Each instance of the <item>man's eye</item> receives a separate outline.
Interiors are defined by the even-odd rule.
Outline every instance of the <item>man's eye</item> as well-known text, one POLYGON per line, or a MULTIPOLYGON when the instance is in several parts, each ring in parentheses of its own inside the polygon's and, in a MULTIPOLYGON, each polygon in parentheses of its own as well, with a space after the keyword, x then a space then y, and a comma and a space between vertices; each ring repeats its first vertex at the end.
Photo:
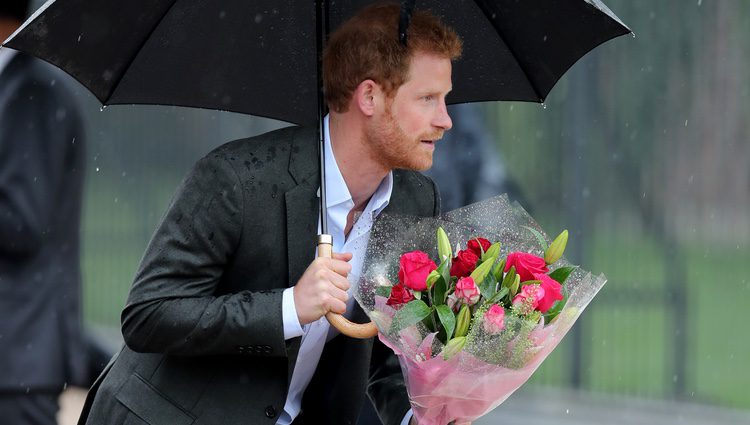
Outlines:
POLYGON ((433 100, 435 98, 431 95, 427 95, 422 97, 422 100, 427 101, 428 101, 428 102, 433 100))

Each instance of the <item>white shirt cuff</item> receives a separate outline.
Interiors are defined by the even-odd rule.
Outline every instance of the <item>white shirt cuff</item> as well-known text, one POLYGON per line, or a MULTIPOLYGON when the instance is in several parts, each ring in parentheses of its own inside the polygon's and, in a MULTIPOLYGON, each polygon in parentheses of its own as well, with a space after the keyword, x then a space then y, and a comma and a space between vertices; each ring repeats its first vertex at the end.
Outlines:
POLYGON ((302 336, 304 332, 299 320, 294 302, 293 287, 291 287, 284 290, 282 294, 282 314, 285 340, 300 336, 302 336))
POLYGON ((413 415, 413 412, 411 408, 405 415, 402 421, 401 420, 401 425, 408 425, 413 415))

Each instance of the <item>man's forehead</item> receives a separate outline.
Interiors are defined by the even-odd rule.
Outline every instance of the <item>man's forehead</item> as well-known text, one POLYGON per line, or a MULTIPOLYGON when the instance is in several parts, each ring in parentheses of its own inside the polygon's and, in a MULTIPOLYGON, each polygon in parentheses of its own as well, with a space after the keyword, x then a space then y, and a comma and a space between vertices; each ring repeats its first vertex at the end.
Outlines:
POLYGON ((450 59, 443 56, 430 53, 421 53, 416 53, 410 58, 408 74, 404 84, 411 83, 420 86, 432 86, 439 87, 440 90, 446 90, 450 91, 452 88, 451 80, 452 68, 452 63, 450 59))

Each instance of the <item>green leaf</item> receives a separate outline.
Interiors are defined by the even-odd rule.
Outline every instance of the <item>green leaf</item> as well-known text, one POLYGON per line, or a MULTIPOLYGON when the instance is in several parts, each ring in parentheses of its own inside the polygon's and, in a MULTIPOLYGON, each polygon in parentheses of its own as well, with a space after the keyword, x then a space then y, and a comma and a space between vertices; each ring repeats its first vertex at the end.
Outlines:
POLYGON ((440 262, 452 259, 452 252, 449 239, 446 233, 442 227, 438 227, 436 232, 437 236, 437 243, 440 262))
POLYGON ((483 282, 485 278, 491 270, 493 265, 493 261, 485 261, 480 264, 469 276, 474 280, 475 283, 479 282, 483 282))
POLYGON ((515 266, 511 266, 511 267, 503 279, 501 287, 510 288, 511 288, 514 282, 516 275, 516 271, 515 266))
POLYGON ((384 286, 376 286, 376 287, 375 291, 376 295, 381 296, 389 299, 392 291, 392 287, 382 285, 384 286))
POLYGON ((497 287, 497 281, 492 273, 488 273, 484 280, 478 285, 481 295, 486 299, 490 298, 496 293, 497 287))
POLYGON ((405 328, 415 324, 427 317, 433 311, 427 305, 427 304, 420 300, 413 300, 405 305, 399 310, 397 312, 394 317, 391 325, 390 332, 398 332, 405 328))
POLYGON ((446 287, 448 286, 447 283, 450 282, 450 275, 451 259, 447 259, 440 263, 440 264, 437 269, 438 273, 440 273, 440 274, 446 283, 446 287))
POLYGON ((505 268, 506 261, 507 260, 503 259, 493 268, 493 274, 495 277, 496 281, 501 282, 503 277, 504 268, 505 268))
POLYGON ((560 313, 564 307, 567 302, 568 298, 567 293, 563 300, 559 300, 553 304, 553 305, 544 315, 545 320, 545 324, 551 323, 560 313))
POLYGON ((553 272, 549 273, 550 277, 562 285, 563 285, 573 271, 579 267, 577 266, 565 266, 554 270, 553 272))
POLYGON ((491 259, 491 262, 494 263, 499 255, 500 253, 501 244, 502 243, 498 242, 490 246, 487 251, 482 254, 481 261, 483 262, 487 261, 491 259))
POLYGON ((445 304, 446 301, 447 285, 444 279, 440 276, 435 282, 432 289, 434 295, 432 301, 435 306, 441 305, 445 304))
POLYGON ((548 245, 543 235, 538 231, 537 230, 527 226, 521 226, 528 230, 536 237, 540 244, 543 250, 545 251, 548 249, 548 245))
POLYGON ((454 314, 450 308, 446 305, 440 305, 435 307, 439 318, 446 332, 446 340, 449 340, 453 335, 455 329, 456 323, 456 319, 454 314))
POLYGON ((489 298, 485 304, 486 305, 498 304, 504 297, 508 295, 509 291, 509 288, 502 288, 497 292, 490 298, 489 298))

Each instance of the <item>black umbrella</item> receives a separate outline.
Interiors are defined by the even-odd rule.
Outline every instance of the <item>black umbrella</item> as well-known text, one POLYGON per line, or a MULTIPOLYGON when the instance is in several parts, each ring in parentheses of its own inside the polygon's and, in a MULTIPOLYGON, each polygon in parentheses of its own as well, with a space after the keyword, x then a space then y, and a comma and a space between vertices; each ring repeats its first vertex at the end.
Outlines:
MULTIPOLYGON (((224 110, 274 118, 298 124, 319 124, 325 109, 322 101, 319 56, 327 33, 370 1, 234 0, 50 0, 4 43, 54 64, 82 83, 104 104, 162 104, 224 110)), ((464 53, 453 67, 453 89, 448 103, 500 100, 543 102, 549 91, 570 66, 595 46, 630 31, 600 0, 423 0, 415 6, 431 11, 455 29, 464 42, 464 53)), ((416 1, 402 1, 401 37, 408 22, 408 13, 416 1)), ((324 184, 321 191, 322 231, 327 233, 324 184)))

